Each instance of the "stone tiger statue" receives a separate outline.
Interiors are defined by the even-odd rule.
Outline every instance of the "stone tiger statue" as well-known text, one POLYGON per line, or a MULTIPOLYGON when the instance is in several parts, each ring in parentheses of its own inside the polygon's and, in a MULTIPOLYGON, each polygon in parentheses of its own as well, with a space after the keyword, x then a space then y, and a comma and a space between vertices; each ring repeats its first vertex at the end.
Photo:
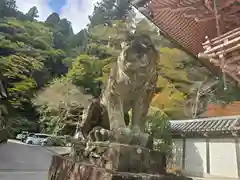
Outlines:
POLYGON ((103 134, 107 131, 101 133, 101 128, 109 130, 115 133, 119 132, 128 134, 129 132, 144 133, 148 109, 154 93, 158 76, 157 71, 157 63, 159 56, 159 54, 148 35, 134 35, 131 40, 121 43, 122 50, 115 65, 111 69, 108 79, 99 99, 95 99, 84 112, 81 128, 84 135, 94 134, 95 140, 98 140, 98 134, 103 134), (132 117, 129 119, 128 113, 131 109, 132 113, 132 117))

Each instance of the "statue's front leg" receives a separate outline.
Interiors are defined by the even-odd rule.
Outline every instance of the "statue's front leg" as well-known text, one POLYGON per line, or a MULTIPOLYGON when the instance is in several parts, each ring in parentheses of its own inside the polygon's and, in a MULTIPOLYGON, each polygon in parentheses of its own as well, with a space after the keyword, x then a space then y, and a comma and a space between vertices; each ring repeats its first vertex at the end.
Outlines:
POLYGON ((125 120, 124 119, 123 104, 119 95, 113 94, 115 95, 112 95, 108 102, 108 113, 110 124, 110 129, 112 130, 116 130, 120 128, 126 128, 125 120))
POLYGON ((143 134, 145 127, 145 119, 142 118, 146 115, 147 110, 145 105, 144 102, 143 98, 140 98, 136 100, 133 104, 132 112, 132 116, 131 127, 132 131, 137 132, 142 132, 143 134))
POLYGON ((118 143, 129 144, 131 137, 131 130, 127 127, 125 122, 123 108, 123 104, 121 99, 120 96, 116 95, 113 97, 111 97, 111 101, 109 101, 108 106, 108 112, 110 123, 110 129, 113 133, 113 139, 111 140, 118 142, 118 143))
POLYGON ((149 107, 153 96, 154 95, 157 78, 157 73, 156 76, 153 76, 149 83, 146 84, 147 89, 142 89, 142 91, 135 97, 137 97, 133 104, 132 115, 132 129, 137 132, 141 132, 144 133, 146 125, 146 119, 148 112, 149 107))
POLYGON ((131 140, 131 144, 141 145, 141 146, 152 149, 152 144, 153 144, 151 136, 147 133, 145 133, 146 120, 146 116, 148 111, 148 107, 146 103, 143 99, 139 99, 134 103, 132 111, 132 120, 131 129, 133 133, 132 136, 131 140))

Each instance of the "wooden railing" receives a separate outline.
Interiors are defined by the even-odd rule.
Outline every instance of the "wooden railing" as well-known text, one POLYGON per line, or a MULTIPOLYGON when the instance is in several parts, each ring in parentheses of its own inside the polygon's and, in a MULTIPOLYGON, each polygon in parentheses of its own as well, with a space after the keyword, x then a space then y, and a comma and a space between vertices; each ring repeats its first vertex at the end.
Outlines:
POLYGON ((220 67, 224 73, 226 73, 230 76, 240 84, 240 63, 239 65, 240 59, 240 27, 239 27, 235 29, 210 40, 207 36, 206 39, 207 41, 202 44, 205 51, 202 53, 198 53, 198 57, 203 59, 207 59, 216 66, 220 67))

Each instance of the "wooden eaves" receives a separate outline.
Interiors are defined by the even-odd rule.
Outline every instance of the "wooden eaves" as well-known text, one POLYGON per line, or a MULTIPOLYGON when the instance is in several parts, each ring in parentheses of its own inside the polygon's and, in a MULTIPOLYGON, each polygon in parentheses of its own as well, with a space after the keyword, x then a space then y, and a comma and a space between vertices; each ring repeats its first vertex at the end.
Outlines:
POLYGON ((230 136, 232 137, 235 136, 240 136, 240 129, 239 125, 240 121, 240 116, 227 116, 223 117, 215 117, 198 119, 188 120, 174 120, 170 121, 170 131, 173 137, 179 138, 186 137, 214 137, 218 138, 230 136))
MULTIPOLYGON (((204 49, 202 45, 206 40, 206 36, 210 39, 215 39, 218 35, 217 31, 216 18, 213 7, 214 0, 135 0, 134 6, 138 9, 144 8, 148 10, 142 13, 161 30, 166 37, 175 42, 186 52, 191 55, 197 58, 199 53, 204 52, 204 49), (143 3, 135 3, 137 2, 145 2, 143 3)), ((223 34, 240 27, 240 0, 215 0, 218 11, 220 21, 220 25, 221 33, 223 34)), ((199 59, 201 63, 213 72, 217 73, 221 73, 220 67, 215 64, 204 58, 205 59, 199 59)), ((229 76, 236 80, 233 76, 232 72, 227 72, 229 76)))

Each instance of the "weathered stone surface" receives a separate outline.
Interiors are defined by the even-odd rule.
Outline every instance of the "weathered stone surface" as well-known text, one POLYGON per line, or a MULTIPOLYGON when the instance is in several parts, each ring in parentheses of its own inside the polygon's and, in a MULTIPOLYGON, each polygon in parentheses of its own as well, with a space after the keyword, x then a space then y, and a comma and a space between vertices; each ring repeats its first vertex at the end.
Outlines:
MULTIPOLYGON (((97 126, 117 132, 123 132, 124 134, 128 134, 129 130, 139 133, 138 139, 138 143, 144 147, 148 141, 148 137, 144 134, 146 117, 148 112, 148 109, 155 91, 158 76, 157 69, 157 62, 159 58, 159 54, 154 45, 150 37, 142 34, 143 35, 134 35, 122 43, 122 49, 120 54, 117 59, 117 61, 111 69, 108 79, 99 99, 94 100, 84 111, 82 119, 81 128, 84 136, 91 139, 98 139, 98 137, 94 137, 98 133, 90 133, 94 136, 89 136, 89 133, 97 126), (128 113, 132 109, 132 115, 130 121, 128 113)), ((118 136, 118 141, 127 140, 122 138, 122 136, 118 136)), ((127 144, 129 142, 123 142, 127 144)))
POLYGON ((98 168, 96 166, 84 164, 77 163, 71 160, 63 158, 64 157, 58 156, 53 156, 52 163, 49 172, 49 176, 48 180, 111 180, 112 178, 112 174, 108 172, 104 169, 98 168))
POLYGON ((48 180, 191 180, 191 178, 182 177, 178 176, 170 175, 156 175, 152 174, 136 173, 130 173, 111 171, 103 168, 99 168, 95 166, 91 165, 77 163, 71 160, 65 159, 63 157, 59 156, 54 156, 52 160, 52 162, 49 173, 49 177, 48 180))
MULTIPOLYGON (((141 146, 133 146, 124 144, 114 143, 110 143, 106 149, 105 147, 105 151, 101 156, 101 157, 96 165, 102 168, 104 168, 120 172, 139 173, 159 174, 163 174, 165 173, 166 161, 165 154, 160 152, 150 150, 150 149, 139 147, 141 146)), ((103 142, 100 146, 100 142, 98 146, 99 148, 104 146, 103 142)))

